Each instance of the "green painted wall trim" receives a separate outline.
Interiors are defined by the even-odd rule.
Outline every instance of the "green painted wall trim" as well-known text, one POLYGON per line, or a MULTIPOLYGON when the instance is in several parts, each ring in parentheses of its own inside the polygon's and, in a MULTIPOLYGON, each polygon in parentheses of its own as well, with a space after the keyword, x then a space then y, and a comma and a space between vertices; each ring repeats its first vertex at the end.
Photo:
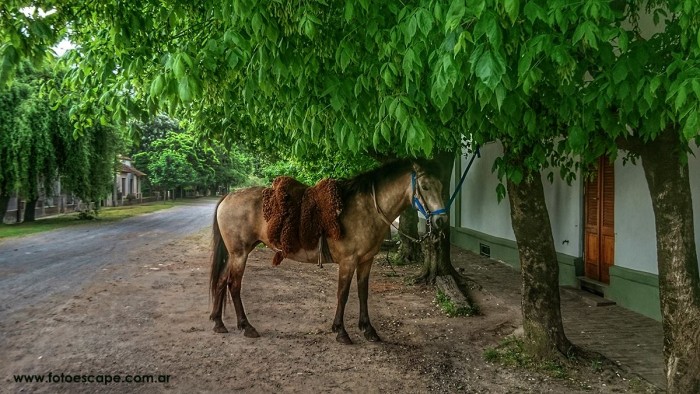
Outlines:
POLYGON ((606 296, 620 305, 626 308, 661 322, 660 302, 658 283, 658 276, 653 274, 617 266, 611 266, 609 271, 610 275, 610 284, 606 296))
MULTIPOLYGON (((658 283, 657 275, 618 266, 610 266, 610 283, 606 291, 606 297, 623 307, 659 321, 661 320, 658 283)), ((506 239, 494 237, 471 229, 452 227, 451 232, 451 241, 453 245, 479 253, 481 244, 490 246, 491 258, 505 262, 514 268, 519 270, 519 262, 516 242, 506 239)), ((577 276, 583 276, 583 262, 581 258, 570 256, 565 254, 557 253, 560 271, 560 285, 579 287, 577 276)))
POLYGON ((610 266, 610 276, 614 275, 618 277, 623 278, 627 280, 636 282, 640 284, 651 286, 658 288, 658 275, 619 266, 610 266))
MULTIPOLYGON (((464 249, 470 250, 476 253, 480 253, 480 244, 487 245, 490 249, 490 257, 504 262, 516 269, 520 270, 519 258, 516 242, 511 240, 496 237, 470 229, 462 228, 452 227, 450 232, 451 236, 451 243, 464 249)), ((584 268, 581 259, 561 253, 557 253, 557 257, 560 271, 559 276, 559 281, 560 285, 564 285, 578 287, 577 275, 584 268)))
POLYGON ((452 244, 479 254, 481 243, 490 247, 490 256, 492 259, 501 260, 514 268, 519 269, 519 261, 516 242, 506 239, 496 237, 470 229, 453 227, 450 232, 452 244))

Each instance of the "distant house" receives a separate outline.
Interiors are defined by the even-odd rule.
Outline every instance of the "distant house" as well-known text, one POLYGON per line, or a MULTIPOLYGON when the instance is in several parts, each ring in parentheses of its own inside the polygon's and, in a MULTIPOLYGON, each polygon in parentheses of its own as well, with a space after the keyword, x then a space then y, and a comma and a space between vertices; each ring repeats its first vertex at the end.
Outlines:
POLYGON ((106 201, 106 205, 112 205, 113 200, 116 205, 124 205, 125 201, 128 203, 135 201, 140 201, 143 199, 142 190, 142 184, 146 176, 146 174, 132 166, 132 158, 121 156, 119 157, 120 165, 119 170, 115 176, 114 196, 106 201))

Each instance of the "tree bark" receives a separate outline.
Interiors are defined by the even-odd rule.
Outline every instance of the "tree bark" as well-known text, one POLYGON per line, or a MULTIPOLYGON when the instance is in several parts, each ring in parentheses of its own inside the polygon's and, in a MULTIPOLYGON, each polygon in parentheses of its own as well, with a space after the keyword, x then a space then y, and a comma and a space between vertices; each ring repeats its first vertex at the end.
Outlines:
POLYGON ((559 284, 559 270, 550 221, 545 201, 543 186, 539 172, 529 172, 518 185, 507 180, 507 187, 511 210, 512 225, 518 248, 522 282, 522 307, 525 350, 535 358, 545 359, 557 358, 558 353, 568 354, 572 349, 572 345, 565 335, 561 318, 559 284))
POLYGON ((404 234, 417 239, 419 235, 418 232, 418 212, 412 207, 403 211, 399 220, 399 231, 400 245, 398 251, 398 259, 407 263, 415 263, 422 262, 423 260, 421 245, 415 242, 409 238, 403 235, 404 234))
POLYGON ((9 203, 10 197, 9 195, 0 195, 0 223, 1 225, 4 221, 5 215, 6 215, 7 209, 9 203))
POLYGON ((112 186, 112 206, 115 207, 117 206, 117 172, 115 172, 113 185, 112 186))
POLYGON ((32 222, 36 220, 36 215, 35 217, 36 209, 36 204, 38 200, 38 198, 36 197, 26 201, 24 216, 24 222, 32 222))
POLYGON ((668 393, 700 393, 700 279, 694 234, 693 210, 688 165, 680 161, 680 156, 685 154, 679 138, 679 130, 669 129, 664 132, 651 144, 636 144, 637 152, 640 156, 650 192, 656 225, 660 302, 664 335, 664 353, 668 393))
POLYGON ((22 220, 22 201, 19 194, 17 194, 16 197, 16 205, 17 207, 15 215, 16 219, 15 223, 19 224, 22 220))
POLYGON ((462 287, 465 294, 468 287, 466 280, 457 272, 451 262, 450 255, 450 248, 449 229, 446 229, 442 236, 434 234, 420 245, 423 257, 423 266, 420 274, 416 279, 416 283, 434 284, 437 277, 444 275, 453 276, 456 282, 462 287))

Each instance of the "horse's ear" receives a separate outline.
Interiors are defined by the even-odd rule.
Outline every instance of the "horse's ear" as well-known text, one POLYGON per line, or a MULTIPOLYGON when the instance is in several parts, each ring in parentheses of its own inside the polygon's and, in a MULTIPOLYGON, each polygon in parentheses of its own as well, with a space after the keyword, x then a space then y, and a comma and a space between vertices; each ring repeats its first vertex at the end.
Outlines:
POLYGON ((416 175, 421 176, 425 175, 426 173, 425 167, 414 161, 412 164, 412 168, 416 175))

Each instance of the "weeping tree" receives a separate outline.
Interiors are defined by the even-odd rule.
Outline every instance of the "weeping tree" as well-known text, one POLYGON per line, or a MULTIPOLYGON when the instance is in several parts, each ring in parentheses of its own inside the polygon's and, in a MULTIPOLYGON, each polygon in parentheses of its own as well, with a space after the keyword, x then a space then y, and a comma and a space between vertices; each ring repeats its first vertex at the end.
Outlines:
POLYGON ((98 124, 84 130, 80 137, 76 137, 71 123, 65 117, 58 120, 65 125, 63 138, 54 145, 60 165, 58 170, 64 190, 69 191, 85 202, 94 202, 94 210, 99 210, 101 201, 113 192, 115 174, 117 170, 117 155, 123 152, 125 144, 122 136, 118 129, 111 125, 102 125, 98 124))
POLYGON ((84 201, 100 201, 111 191, 115 171, 116 155, 121 148, 121 139, 114 126, 95 124, 83 128, 82 138, 76 138, 67 107, 63 105, 56 105, 45 95, 41 94, 41 86, 55 84, 62 76, 45 68, 37 69, 25 62, 17 72, 11 85, 0 88, 0 116, 2 120, 0 127, 0 138, 3 142, 2 166, 0 170, 0 200, 3 217, 10 194, 17 193, 18 198, 25 200, 24 221, 35 221, 35 207, 40 196, 49 196, 52 192, 54 182, 60 178, 65 190, 71 191, 84 201))
POLYGON ((50 89, 51 95, 39 93, 39 98, 46 104, 49 115, 48 127, 51 131, 52 138, 50 146, 56 163, 56 169, 53 175, 48 172, 42 177, 51 182, 60 177, 63 190, 71 193, 86 203, 94 203, 93 209, 97 212, 100 208, 100 202, 113 192, 115 174, 118 168, 117 156, 126 150, 126 143, 120 129, 103 118, 88 119, 79 129, 75 127, 71 106, 67 103, 57 100, 56 94, 63 91, 59 88, 65 76, 65 69, 56 64, 53 70, 44 72, 42 79, 45 89, 50 89))
POLYGON ((39 96, 39 86, 43 75, 25 62, 20 68, 16 79, 13 84, 0 89, 0 115, 2 122, 0 129, 0 137, 3 141, 2 167, 0 169, 0 205, 2 217, 4 217, 10 195, 16 193, 18 197, 26 200, 24 221, 31 221, 35 220, 35 207, 41 192, 50 192, 58 167, 53 144, 56 139, 55 116, 47 101, 39 96))
POLYGON ((36 93, 20 104, 20 117, 15 130, 13 145, 17 152, 17 167, 20 175, 17 189, 19 197, 23 197, 25 201, 24 221, 30 222, 35 220, 35 210, 37 202, 42 194, 46 195, 52 191, 52 184, 58 168, 53 148, 54 130, 51 126, 52 122, 52 114, 47 103, 39 99, 36 93))
POLYGON ((17 166, 18 160, 18 152, 14 147, 15 131, 18 127, 20 116, 20 104, 30 95, 30 89, 28 85, 17 80, 15 83, 0 90, 0 218, 4 218, 9 200, 11 196, 16 190, 19 177, 19 170, 17 166))

